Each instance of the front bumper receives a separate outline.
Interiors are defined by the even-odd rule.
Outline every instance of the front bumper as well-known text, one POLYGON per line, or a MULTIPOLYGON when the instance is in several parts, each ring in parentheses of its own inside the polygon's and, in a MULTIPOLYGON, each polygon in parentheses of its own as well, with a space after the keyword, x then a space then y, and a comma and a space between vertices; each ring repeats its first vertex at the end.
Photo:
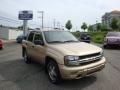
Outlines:
POLYGON ((100 61, 90 64, 82 66, 76 67, 68 67, 64 65, 59 65, 60 73, 61 73, 61 77, 64 79, 78 79, 85 76, 92 74, 101 70, 105 67, 105 63, 106 63, 105 57, 103 57, 100 61))
POLYGON ((105 45, 112 46, 120 46, 120 43, 108 43, 105 45))
POLYGON ((120 45, 120 42, 105 42, 106 45, 120 45))

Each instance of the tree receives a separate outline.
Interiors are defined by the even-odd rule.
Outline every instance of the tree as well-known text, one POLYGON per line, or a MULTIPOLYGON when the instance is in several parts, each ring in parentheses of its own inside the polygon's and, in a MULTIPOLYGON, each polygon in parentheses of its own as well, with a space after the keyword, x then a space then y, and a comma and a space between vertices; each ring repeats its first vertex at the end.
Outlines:
POLYGON ((118 28, 119 32, 120 30, 120 20, 117 24, 118 28))
POLYGON ((94 26, 90 25, 89 24, 88 31, 92 32, 93 31, 93 27, 94 26))
POLYGON ((18 25, 18 29, 23 30, 23 25, 19 26, 18 25))
POLYGON ((101 24, 101 31, 107 31, 108 30, 108 26, 105 24, 101 24))
POLYGON ((68 30, 71 30, 72 26, 71 20, 68 20, 65 26, 68 30))
POLYGON ((81 29, 85 30, 84 31, 88 28, 86 23, 84 22, 81 27, 81 29))
POLYGON ((118 25, 116 24, 118 24, 118 20, 115 18, 113 18, 111 23, 110 26, 113 30, 114 30, 118 29, 118 25))
POLYGON ((97 31, 101 31, 101 24, 99 23, 97 23, 96 26, 97 31))

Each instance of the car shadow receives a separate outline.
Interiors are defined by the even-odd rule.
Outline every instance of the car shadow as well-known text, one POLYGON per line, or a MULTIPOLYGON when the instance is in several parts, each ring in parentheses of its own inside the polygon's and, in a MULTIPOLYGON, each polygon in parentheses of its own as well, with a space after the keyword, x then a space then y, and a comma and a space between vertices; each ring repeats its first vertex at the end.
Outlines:
POLYGON ((95 82, 96 82, 97 78, 98 77, 91 75, 93 76, 88 76, 80 79, 74 80, 65 80, 58 86, 60 87, 64 87, 64 89, 69 89, 74 88, 78 89, 76 88, 81 89, 82 89, 88 86, 89 86, 95 82))
POLYGON ((110 50, 120 50, 120 46, 107 46, 109 47, 103 49, 110 50))
POLYGON ((22 60, 24 59, 19 59, 17 60, 9 61, 1 63, 0 64, 0 75, 5 76, 3 77, 7 80, 14 81, 18 81, 25 78, 26 76, 27 78, 30 74, 34 74, 40 72, 41 70, 45 70, 43 68, 43 66, 41 66, 37 63, 33 62, 31 64, 27 64, 22 60))
POLYGON ((68 89, 70 90, 71 88, 78 89, 76 88, 80 89, 84 88, 92 84, 97 80, 96 76, 90 76, 86 77, 76 80, 63 80, 61 84, 55 85, 49 82, 48 78, 44 71, 44 67, 41 65, 37 63, 33 62, 30 64, 25 64, 23 60, 24 59, 17 59, 19 60, 7 61, 9 62, 0 63, 0 75, 3 76, 4 80, 6 81, 10 81, 15 83, 15 85, 16 85, 20 88, 22 88, 26 90, 26 89, 30 90, 28 89, 32 90, 36 87, 38 88, 34 90, 39 90, 39 88, 47 89, 52 88, 50 89, 54 88, 53 89, 57 88, 62 89, 68 89))

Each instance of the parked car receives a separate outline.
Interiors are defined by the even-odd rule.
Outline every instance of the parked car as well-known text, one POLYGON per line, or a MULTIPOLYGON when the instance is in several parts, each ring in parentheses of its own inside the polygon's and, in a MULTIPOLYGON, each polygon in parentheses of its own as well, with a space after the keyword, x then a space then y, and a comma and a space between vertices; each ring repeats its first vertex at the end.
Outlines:
POLYGON ((3 43, 1 39, 0 40, 0 49, 3 49, 3 43))
POLYGON ((47 73, 50 81, 55 84, 60 82, 63 79, 78 79, 85 76, 90 75, 94 73, 102 70, 105 66, 106 59, 104 57, 102 48, 98 47, 94 45, 78 41, 71 33, 66 31, 60 30, 41 30, 37 31, 30 31, 30 33, 28 35, 26 40, 23 40, 22 47, 22 53, 24 60, 26 63, 30 63, 31 60, 33 60, 44 65, 45 66, 45 70, 47 73))
POLYGON ((80 41, 90 43, 91 42, 91 38, 89 34, 83 33, 85 34, 81 34, 80 37, 80 41))
POLYGON ((25 37, 24 35, 19 35, 16 39, 17 44, 18 43, 22 43, 22 42, 25 37))
POLYGON ((104 48, 106 48, 110 46, 120 46, 120 32, 108 32, 104 40, 104 48))

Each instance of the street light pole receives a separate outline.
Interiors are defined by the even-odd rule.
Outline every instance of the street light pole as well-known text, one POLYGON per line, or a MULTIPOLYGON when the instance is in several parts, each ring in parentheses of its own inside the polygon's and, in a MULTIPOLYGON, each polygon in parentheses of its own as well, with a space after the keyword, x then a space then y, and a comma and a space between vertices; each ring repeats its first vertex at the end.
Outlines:
POLYGON ((42 30, 44 27, 44 19, 43 21, 44 17, 44 11, 39 11, 37 12, 42 14, 42 17, 39 18, 42 18, 42 30))
POLYGON ((44 27, 43 22, 44 24, 43 19, 44 18, 43 15, 44 12, 42 10, 42 30, 44 27))
POLYGON ((28 32, 27 22, 29 22, 27 20, 23 20, 23 32, 24 36, 26 36, 28 32))

